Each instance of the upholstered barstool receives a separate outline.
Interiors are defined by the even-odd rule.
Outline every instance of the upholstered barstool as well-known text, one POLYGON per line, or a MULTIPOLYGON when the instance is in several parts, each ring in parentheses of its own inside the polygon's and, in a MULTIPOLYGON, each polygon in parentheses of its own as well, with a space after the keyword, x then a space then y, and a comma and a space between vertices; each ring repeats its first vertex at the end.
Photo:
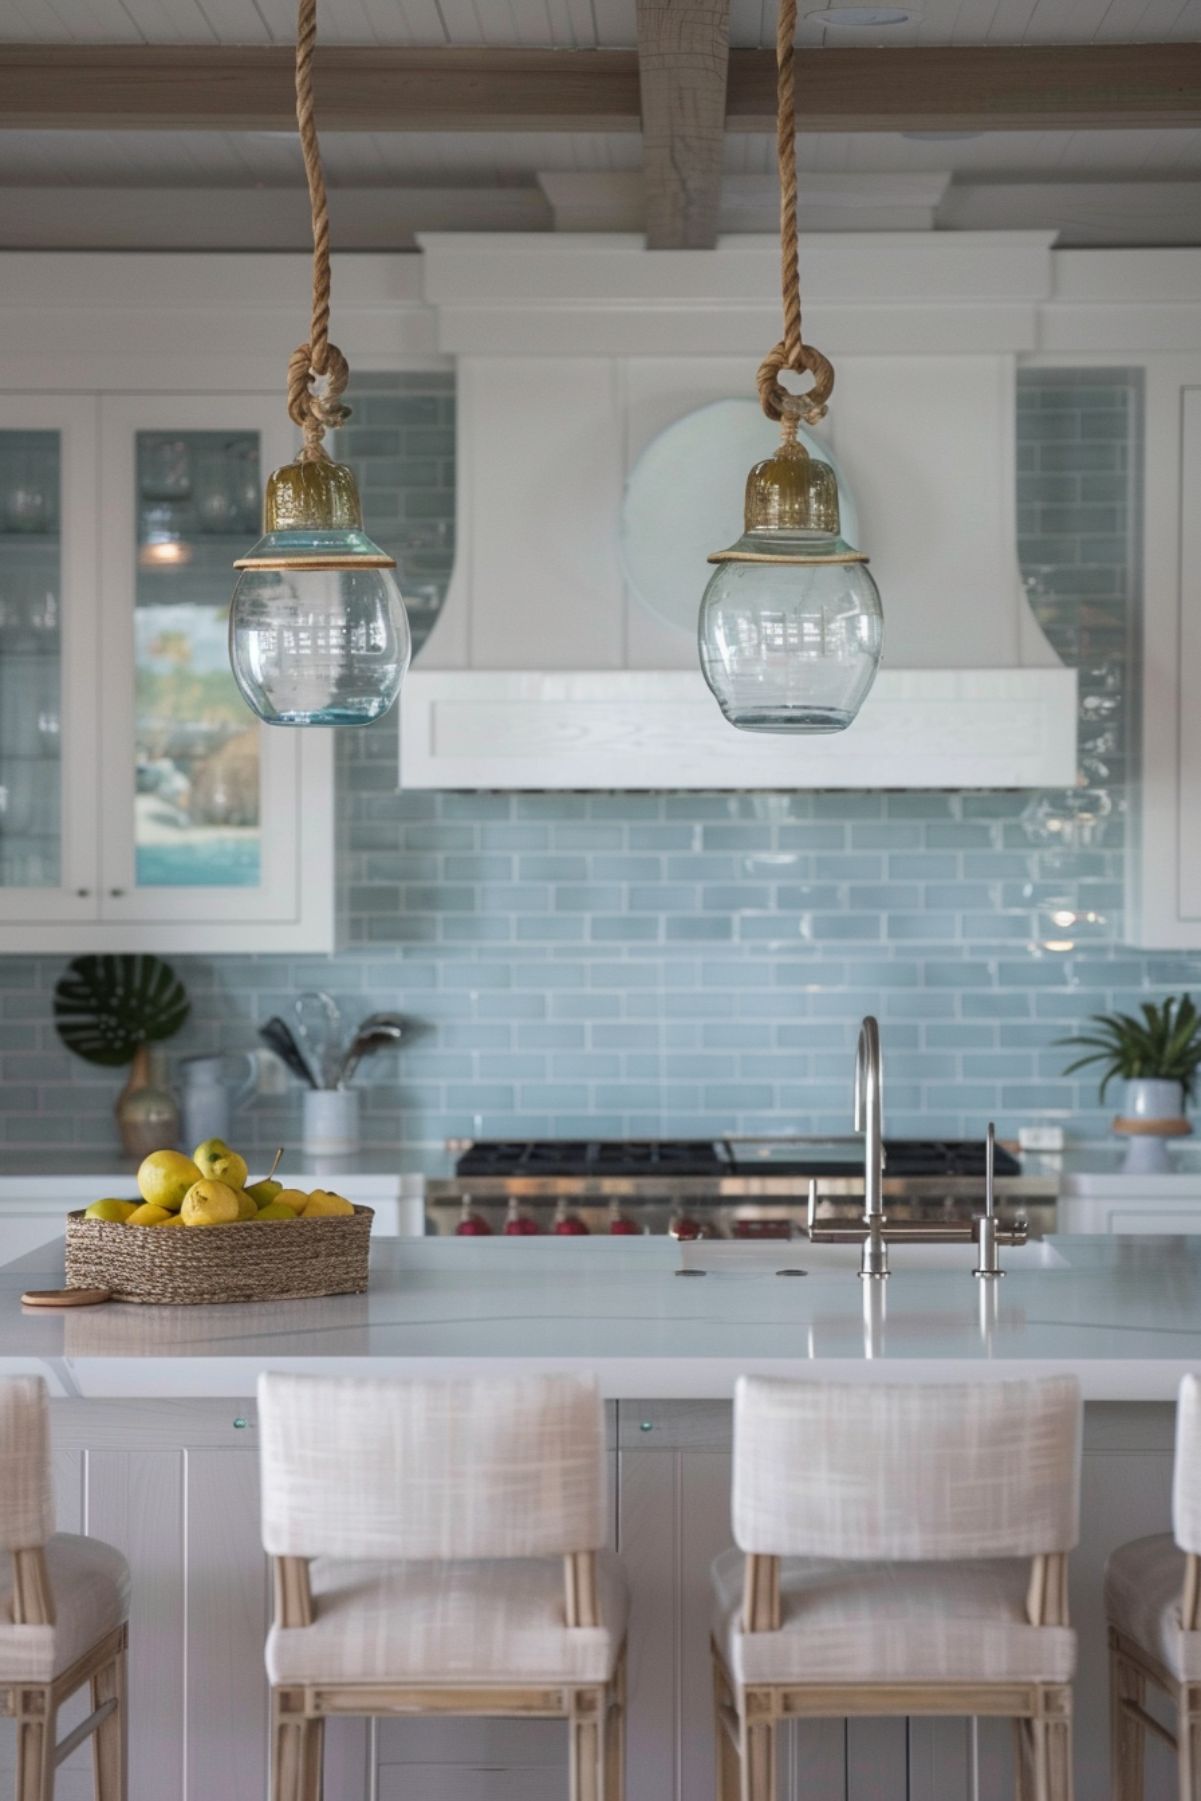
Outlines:
POLYGON ((1070 1686, 1076 1649, 1066 1601, 1067 1554, 1077 1541, 1081 1420, 1079 1388, 1071 1378, 939 1386, 838 1385, 742 1378, 734 1402, 733 1549, 716 1560, 714 1639, 719 1801, 774 1801, 777 1725, 802 1716, 993 1715, 1016 1721, 1020 1793, 1045 1801, 1066 1801, 1071 1794, 1070 1686))
POLYGON ((315 1801, 319 1793, 323 1719, 333 1715, 457 1715, 563 1718, 569 1722, 571 1801, 620 1801, 623 1790, 623 1668, 627 1594, 618 1564, 605 1550, 604 1413, 594 1384, 567 1376, 392 1382, 266 1374, 258 1382, 264 1546, 274 1559, 276 1608, 266 1661, 273 1695, 273 1801, 315 1801))
POLYGON ((0 1540, 10 1556, 7 1580, 0 1583, 0 1690, 5 1714, 16 1721, 16 1801, 53 1801, 56 1766, 90 1735, 93 1741, 96 1801, 126 1801, 126 1737, 125 1686, 129 1581, 127 1562, 118 1551, 97 1539, 53 1533, 47 1390, 40 1377, 0 1379, 0 1540), (92 1710, 81 1723, 56 1743, 58 1709, 86 1682, 90 1683, 92 1710))
POLYGON ((1201 1801, 1201 1384, 1195 1376, 1186 1376, 1178 1395, 1172 1510, 1173 1531, 1127 1543, 1111 1554, 1105 1572, 1105 1600, 1110 1652, 1112 1791, 1115 1801, 1142 1801, 1146 1737, 1148 1730, 1176 1750, 1180 1801, 1201 1801), (1173 1733, 1145 1709, 1148 1683, 1170 1699, 1177 1718, 1173 1733))

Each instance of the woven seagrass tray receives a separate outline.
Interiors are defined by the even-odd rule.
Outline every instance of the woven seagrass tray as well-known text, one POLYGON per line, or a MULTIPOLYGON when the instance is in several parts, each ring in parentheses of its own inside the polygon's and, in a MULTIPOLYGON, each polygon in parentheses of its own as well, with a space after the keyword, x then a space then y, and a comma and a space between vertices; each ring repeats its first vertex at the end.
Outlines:
POLYGON ((66 1287, 108 1289, 115 1300, 158 1305, 222 1304, 318 1297, 360 1292, 368 1287, 369 1245, 374 1210, 356 1205, 354 1215, 285 1221, 248 1221, 212 1227, 165 1230, 85 1218, 82 1210, 68 1213, 66 1236, 66 1287))

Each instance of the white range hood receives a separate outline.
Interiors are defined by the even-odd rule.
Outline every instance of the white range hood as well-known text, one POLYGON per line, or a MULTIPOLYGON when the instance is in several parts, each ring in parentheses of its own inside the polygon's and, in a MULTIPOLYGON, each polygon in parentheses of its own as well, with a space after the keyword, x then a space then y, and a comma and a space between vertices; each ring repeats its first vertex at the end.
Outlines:
MULTIPOLYGON (((694 634, 656 618, 626 589, 617 549, 623 483, 643 448, 669 424, 708 402, 752 393, 756 359, 776 338, 774 240, 739 237, 710 252, 647 252, 634 237, 439 236, 423 240, 426 299, 437 315, 439 348, 456 356, 458 379, 458 534, 455 573, 439 622, 406 683, 401 708, 401 780, 405 787, 480 789, 1037 787, 1076 781, 1076 678, 1053 654, 1027 604, 1015 555, 1015 385, 1018 354, 1037 347, 1040 310, 1052 299, 1053 261, 1048 234, 900 233, 806 240, 807 335, 837 361, 838 379, 827 435, 851 488, 886 612, 885 664, 855 726, 833 737, 771 737, 739 733, 724 722, 698 671, 694 634)), ((733 536, 729 521, 715 521, 713 549, 733 536)), ((708 572, 697 569, 697 604, 708 572)))

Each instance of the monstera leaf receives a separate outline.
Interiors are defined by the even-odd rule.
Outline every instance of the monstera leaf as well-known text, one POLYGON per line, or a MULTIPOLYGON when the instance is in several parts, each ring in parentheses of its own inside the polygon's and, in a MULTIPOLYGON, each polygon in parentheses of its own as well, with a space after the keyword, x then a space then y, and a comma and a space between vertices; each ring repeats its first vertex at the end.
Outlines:
POLYGON ((169 965, 152 955, 88 955, 73 960, 55 988, 54 1007, 58 1034, 66 1046, 81 1058, 101 1066, 118 1067, 129 1063, 142 1044, 164 1040, 180 1030, 190 1010, 185 990, 169 965))

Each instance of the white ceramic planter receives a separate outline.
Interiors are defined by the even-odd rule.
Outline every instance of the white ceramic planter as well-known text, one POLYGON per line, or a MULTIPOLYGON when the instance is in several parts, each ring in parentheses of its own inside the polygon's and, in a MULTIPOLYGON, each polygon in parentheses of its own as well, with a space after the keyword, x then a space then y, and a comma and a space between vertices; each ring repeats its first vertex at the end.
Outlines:
POLYGON ((1167 1147, 1171 1138, 1181 1136, 1191 1129, 1185 1123, 1184 1086, 1179 1082, 1156 1078, 1136 1078, 1125 1081, 1121 1119, 1133 1121, 1181 1123, 1175 1131, 1129 1133, 1124 1169, 1127 1173, 1148 1174, 1169 1173, 1172 1167, 1167 1147))

